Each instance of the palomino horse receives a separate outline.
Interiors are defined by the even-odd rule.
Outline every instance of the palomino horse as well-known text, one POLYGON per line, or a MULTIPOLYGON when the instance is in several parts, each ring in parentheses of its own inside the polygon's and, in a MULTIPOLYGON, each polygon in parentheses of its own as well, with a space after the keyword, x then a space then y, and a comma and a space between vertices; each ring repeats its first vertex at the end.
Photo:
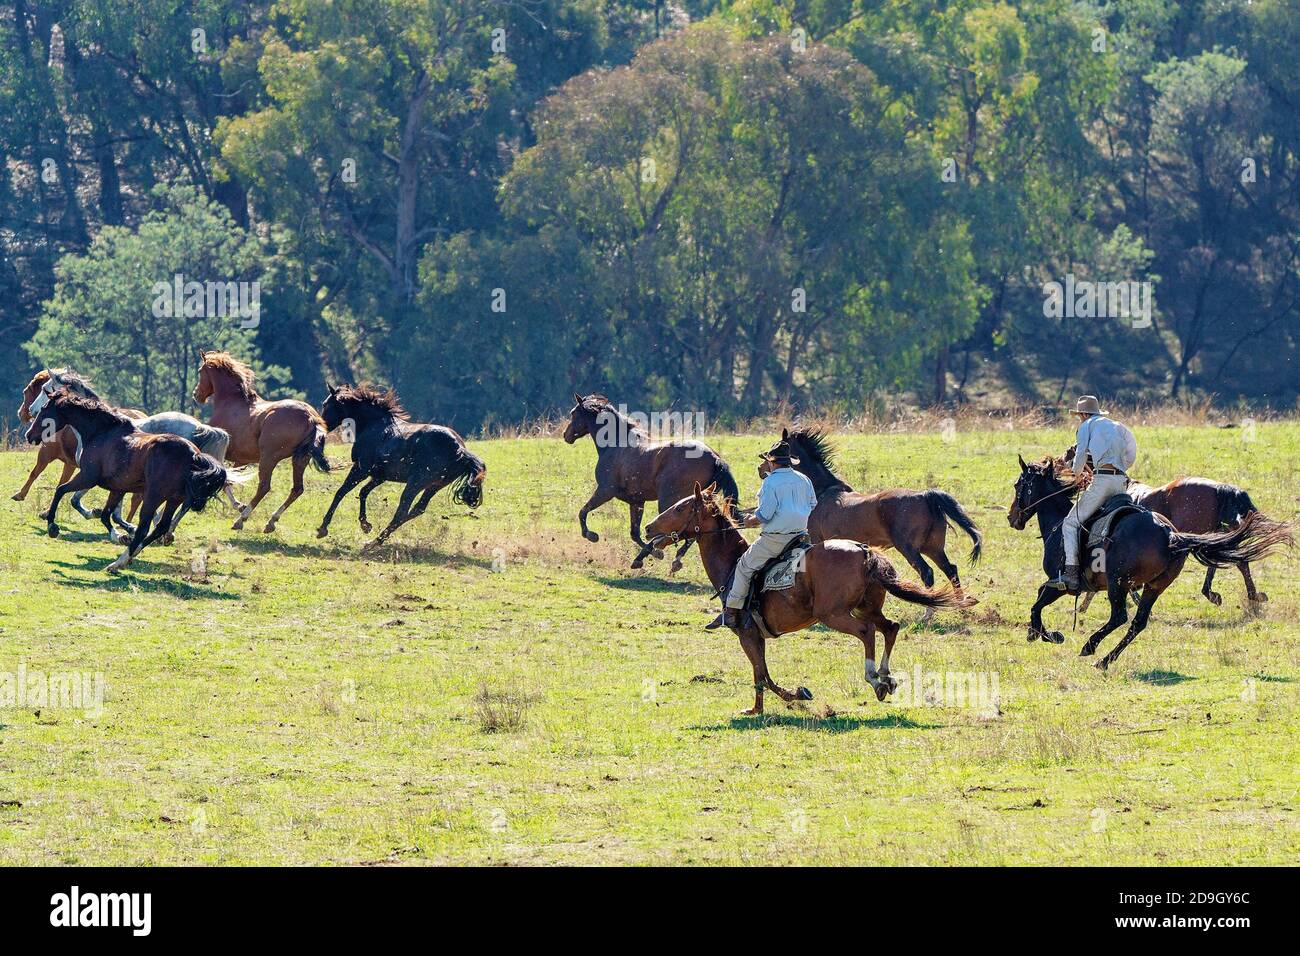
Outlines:
MULTIPOLYGON (((631 538, 642 550, 631 566, 639 569, 650 551, 642 539, 641 525, 645 503, 656 501, 660 512, 691 493, 694 483, 705 485, 716 482, 733 504, 739 501, 739 492, 732 473, 723 459, 704 443, 692 440, 654 442, 640 425, 621 413, 602 395, 594 394, 583 397, 574 392, 575 405, 562 437, 570 445, 585 435, 591 434, 598 454, 595 472, 597 487, 578 514, 582 534, 589 541, 599 541, 598 534, 588 529, 586 521, 588 513, 615 498, 629 505, 631 538)), ((677 552, 672 569, 679 570, 690 541, 677 552)))
MULTIPOLYGON (((1128 493, 1139 504, 1168 518, 1178 530, 1198 534, 1230 529, 1258 510, 1245 490, 1237 486, 1198 477, 1180 477, 1158 488, 1135 482, 1130 483, 1128 493)), ((1265 593, 1257 590, 1248 563, 1236 565, 1244 580, 1248 601, 1254 606, 1269 600, 1265 593)), ((1222 604, 1222 596, 1211 588, 1217 568, 1211 564, 1207 569, 1201 593, 1216 607, 1222 604)), ((1073 462, 1076 448, 1071 445, 1063 459, 1064 463, 1073 462)), ((1079 610, 1085 611, 1093 596, 1090 592, 1079 610)))
MULTIPOLYGON (((770 633, 777 636, 821 623, 858 638, 864 643, 866 679, 881 702, 898 687, 889 670, 889 661, 900 625, 884 616, 882 609, 887 593, 909 602, 932 608, 966 608, 978 602, 951 588, 936 590, 900 580, 887 558, 860 542, 834 539, 816 544, 806 553, 792 588, 761 593, 760 612, 770 633), (875 635, 878 629, 884 635, 885 649, 878 670, 875 663, 875 635)), ((733 518, 730 501, 712 485, 702 490, 697 483, 692 493, 660 513, 645 529, 655 547, 679 540, 698 541, 701 560, 711 583, 720 590, 729 583, 737 561, 749 547, 733 518)), ((736 632, 753 669, 755 700, 747 715, 763 713, 764 689, 769 687, 786 702, 813 697, 805 687, 791 692, 775 684, 765 662, 765 640, 755 624, 736 632)))
MULTIPOLYGON (((1110 619, 1087 639, 1080 656, 1091 656, 1103 638, 1128 621, 1126 596, 1133 590, 1143 589, 1137 612, 1123 639, 1095 665, 1104 671, 1145 627, 1153 604, 1179 575, 1189 554, 1204 565, 1222 567, 1261 559, 1283 544, 1292 544, 1290 524, 1272 521, 1255 512, 1230 531, 1204 534, 1182 533, 1164 516, 1149 511, 1121 515, 1110 528, 1108 548, 1081 570, 1081 577, 1090 590, 1106 590, 1111 607, 1110 619)), ((1044 547, 1043 569, 1048 578, 1056 578, 1062 568, 1061 524, 1085 480, 1051 457, 1032 465, 1020 459, 1021 473, 1015 484, 1015 494, 1007 519, 1013 529, 1022 531, 1031 517, 1037 516, 1044 547)), ((1032 609, 1028 640, 1041 638, 1050 643, 1063 643, 1061 632, 1045 632, 1042 622, 1042 610, 1067 592, 1043 584, 1032 609)))
POLYGON ((311 405, 297 400, 265 401, 255 391, 252 369, 225 352, 203 351, 193 399, 201 405, 212 399, 212 425, 231 434, 227 458, 236 465, 257 464, 259 481, 256 492, 232 526, 234 530, 242 529, 245 521, 270 490, 272 475, 277 464, 288 457, 293 460, 293 484, 289 496, 273 514, 263 530, 270 533, 286 509, 303 493, 303 473, 310 460, 322 473, 331 470, 324 452, 327 430, 323 421, 311 405))
MULTIPOLYGON (((971 537, 973 544, 969 559, 975 563, 981 555, 982 536, 970 517, 952 495, 939 490, 920 491, 893 489, 871 494, 858 493, 833 473, 835 452, 823 430, 801 429, 791 433, 783 429, 782 436, 800 462, 794 467, 812 480, 818 503, 809 520, 809 531, 814 542, 836 538, 859 541, 880 549, 895 548, 916 571, 927 588, 934 586, 934 575, 922 555, 933 560, 955 588, 961 589, 957 566, 945 554, 947 523, 953 522, 971 537)), ((765 476, 772 466, 766 459, 759 467, 760 476, 765 476)))
POLYGON ((128 546, 121 556, 105 569, 112 573, 122 569, 144 548, 168 532, 179 509, 199 511, 233 479, 223 465, 185 439, 167 434, 150 435, 138 432, 133 421, 103 403, 58 390, 35 416, 25 437, 33 444, 67 426, 75 429, 81 437, 80 469, 74 477, 56 489, 48 514, 47 531, 52 538, 59 534, 55 515, 64 494, 98 486, 110 491, 100 517, 110 537, 128 546), (144 496, 139 523, 130 542, 114 536, 109 516, 128 492, 144 496), (160 506, 165 508, 155 527, 153 520, 160 506))
POLYGON ((366 386, 333 386, 320 412, 330 432, 349 423, 352 440, 352 467, 333 499, 316 534, 318 538, 325 537, 336 508, 353 487, 368 478, 360 492, 359 523, 366 534, 372 530, 366 516, 366 498, 374 488, 385 481, 402 481, 406 484, 391 522, 367 547, 380 544, 402 524, 423 514, 436 491, 453 483, 453 499, 475 509, 482 502, 485 464, 467 449, 461 436, 451 429, 438 425, 411 423, 395 392, 381 392, 366 386))
MULTIPOLYGON (((66 367, 39 371, 24 389, 17 415, 22 423, 32 422, 31 405, 41 396, 63 387, 80 396, 96 400, 101 400, 87 380, 66 367)), ((74 431, 64 428, 50 440, 41 442, 35 464, 21 489, 12 496, 13 501, 23 501, 35 481, 50 463, 57 460, 63 463, 59 485, 68 483, 77 467, 78 441, 74 431)), ((84 518, 91 519, 99 516, 82 505, 83 491, 72 496, 71 504, 84 518)), ((146 413, 137 409, 122 408, 120 412, 130 418, 137 420, 145 418, 146 413)), ((140 501, 133 496, 132 513, 140 501)))

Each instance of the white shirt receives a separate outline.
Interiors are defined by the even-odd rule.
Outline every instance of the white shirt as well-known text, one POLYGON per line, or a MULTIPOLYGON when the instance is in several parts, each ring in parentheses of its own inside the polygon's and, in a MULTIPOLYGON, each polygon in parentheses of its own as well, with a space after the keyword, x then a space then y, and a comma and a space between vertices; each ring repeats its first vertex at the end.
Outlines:
POLYGON ((1135 436, 1127 427, 1102 415, 1092 415, 1081 423, 1076 434, 1076 453, 1072 466, 1076 472, 1081 471, 1090 454, 1094 468, 1108 467, 1127 472, 1136 461, 1137 449, 1135 436))
POLYGON ((755 514, 762 524, 763 533, 795 533, 807 530, 809 516, 816 506, 816 495, 810 480, 800 472, 788 467, 773 470, 763 481, 758 492, 758 504, 755 514))

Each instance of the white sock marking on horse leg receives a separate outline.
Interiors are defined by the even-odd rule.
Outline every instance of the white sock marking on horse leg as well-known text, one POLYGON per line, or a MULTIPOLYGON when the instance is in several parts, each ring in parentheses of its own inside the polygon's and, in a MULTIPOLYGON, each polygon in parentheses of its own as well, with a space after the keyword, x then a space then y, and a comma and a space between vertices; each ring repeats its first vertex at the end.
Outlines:
POLYGON ((874 660, 870 658, 866 658, 864 668, 864 675, 866 680, 874 690, 880 683, 874 660))

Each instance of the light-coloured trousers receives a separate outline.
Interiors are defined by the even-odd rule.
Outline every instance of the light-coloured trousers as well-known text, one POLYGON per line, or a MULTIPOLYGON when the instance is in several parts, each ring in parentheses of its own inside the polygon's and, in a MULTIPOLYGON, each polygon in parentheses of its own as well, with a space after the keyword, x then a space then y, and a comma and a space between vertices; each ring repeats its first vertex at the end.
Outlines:
POLYGON ((1079 533, 1083 522, 1097 512, 1111 496, 1125 492, 1129 482, 1126 476, 1095 473, 1089 486, 1081 493, 1062 523, 1065 560, 1067 566, 1079 567, 1079 533))
POLYGON ((726 606, 737 609, 742 608, 748 596, 753 576, 770 560, 779 556, 796 536, 803 532, 779 533, 763 532, 757 539, 742 555, 737 564, 732 585, 726 601, 726 606))

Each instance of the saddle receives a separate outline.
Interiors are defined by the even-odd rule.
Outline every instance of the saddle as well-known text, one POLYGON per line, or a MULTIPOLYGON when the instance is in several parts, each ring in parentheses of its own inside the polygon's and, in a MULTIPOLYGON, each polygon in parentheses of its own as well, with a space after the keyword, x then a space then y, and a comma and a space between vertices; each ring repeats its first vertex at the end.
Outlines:
MULTIPOLYGON (((781 553, 769 561, 753 576, 749 593, 741 613, 743 622, 753 621, 765 638, 780 636, 770 631, 760 613, 761 602, 760 597, 763 592, 788 589, 794 585, 796 575, 802 568, 803 555, 814 545, 806 531, 794 537, 781 553)), ((730 591, 734 577, 734 568, 731 581, 727 583, 726 593, 730 591)))
MULTIPOLYGON (((1138 504, 1128 493, 1119 493, 1108 498, 1097 512, 1083 523, 1080 532, 1080 555, 1085 556, 1091 565, 1098 551, 1105 553, 1112 541, 1111 533, 1116 523, 1127 514, 1142 513, 1150 510, 1138 504)), ((1081 574, 1080 583, 1086 586, 1086 575, 1081 574)))

